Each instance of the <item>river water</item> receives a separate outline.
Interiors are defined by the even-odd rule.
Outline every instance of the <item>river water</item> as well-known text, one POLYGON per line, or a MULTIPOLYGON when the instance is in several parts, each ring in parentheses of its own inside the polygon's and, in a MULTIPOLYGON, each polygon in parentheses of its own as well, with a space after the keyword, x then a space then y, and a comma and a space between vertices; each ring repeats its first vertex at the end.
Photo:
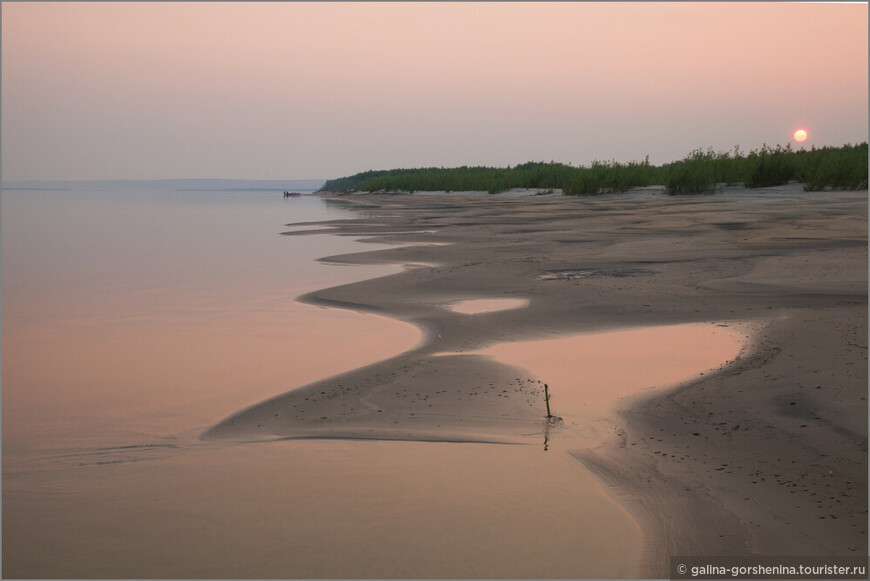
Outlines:
MULTIPOLYGON (((349 209, 312 197, 284 199, 278 191, 176 191, 168 189, 4 190, 2 194, 2 309, 3 573, 4 577, 223 578, 567 578, 630 577, 636 574, 642 540, 638 525, 567 452, 571 441, 523 446, 340 440, 304 440, 246 444, 201 442, 200 432, 237 410, 306 383, 402 353, 420 342, 419 329, 375 315, 302 305, 293 299, 304 292, 396 272, 401 266, 343 266, 316 262, 316 258, 362 250, 355 240, 330 234, 278 236, 292 224, 353 217, 349 209)), ((736 343, 661 378, 665 384, 707 369, 733 355, 736 343)), ((529 346, 515 344, 486 354, 533 371, 540 364, 529 346)), ((564 392, 556 394, 567 423, 583 425, 586 409, 569 410, 564 392)), ((616 379, 601 376, 596 383, 610 386, 616 379)), ((638 341, 661 342, 649 333, 638 341)))
MULTIPOLYGON (((110 493, 126 488, 124 470, 135 465, 161 482, 167 482, 170 464, 187 455, 187 466, 200 463, 186 454, 202 430, 239 409, 311 381, 394 355, 415 345, 421 333, 409 325, 374 315, 316 308, 293 301, 304 292, 398 271, 399 267, 355 267, 316 263, 315 258, 359 250, 359 244, 350 238, 328 235, 284 237, 285 224, 353 217, 347 210, 313 197, 284 199, 279 191, 179 191, 168 189, 85 189, 72 182, 67 190, 4 190, 2 200, 2 311, 3 563, 6 576, 147 576, 153 569, 138 570, 133 559, 105 559, 97 541, 103 528, 134 527, 110 493), (83 507, 82 495, 94 498, 93 515, 83 507)), ((140 553, 168 576, 181 574, 143 545, 140 553)), ((112 533, 108 548, 136 539, 112 533)), ((162 522, 164 538, 173 525, 183 518, 162 522)), ((169 497, 184 499, 174 489, 169 497)))

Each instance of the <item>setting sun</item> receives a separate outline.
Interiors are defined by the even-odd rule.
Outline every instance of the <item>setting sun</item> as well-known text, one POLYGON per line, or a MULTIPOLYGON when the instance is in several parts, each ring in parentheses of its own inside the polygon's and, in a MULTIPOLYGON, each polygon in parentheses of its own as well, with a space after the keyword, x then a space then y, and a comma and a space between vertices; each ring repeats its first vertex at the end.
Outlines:
POLYGON ((794 132, 793 137, 795 141, 800 142, 804 142, 808 137, 808 132, 804 129, 799 129, 794 132))

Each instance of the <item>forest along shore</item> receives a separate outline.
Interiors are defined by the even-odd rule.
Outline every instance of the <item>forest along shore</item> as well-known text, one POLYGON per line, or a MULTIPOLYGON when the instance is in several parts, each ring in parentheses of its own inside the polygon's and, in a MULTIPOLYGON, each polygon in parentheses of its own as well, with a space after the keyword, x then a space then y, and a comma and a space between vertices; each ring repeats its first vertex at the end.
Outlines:
MULTIPOLYGON (((635 397, 620 407, 612 438, 600 447, 572 453, 596 474, 641 523, 646 538, 644 576, 668 577, 668 555, 862 555, 867 549, 867 192, 804 192, 800 184, 752 190, 731 189, 712 196, 670 197, 650 190, 592 197, 461 194, 322 194, 365 211, 361 219, 326 222, 333 232, 400 246, 324 259, 333 262, 415 265, 398 274, 318 291, 300 298, 307 302, 380 313, 416 324, 426 332, 422 345, 398 357, 290 392, 234 415, 211 429, 205 438, 337 436, 458 441, 510 441, 541 425, 541 387, 519 371, 462 354, 502 342, 635 327, 697 322, 755 323, 748 347, 734 364, 678 388, 635 397), (467 318, 444 307, 453 301, 480 298, 528 299, 527 307, 467 318), (492 383, 512 386, 507 390, 483 390, 460 402, 444 385, 471 389, 492 383)), ((293 231, 302 237, 318 231, 293 231)))

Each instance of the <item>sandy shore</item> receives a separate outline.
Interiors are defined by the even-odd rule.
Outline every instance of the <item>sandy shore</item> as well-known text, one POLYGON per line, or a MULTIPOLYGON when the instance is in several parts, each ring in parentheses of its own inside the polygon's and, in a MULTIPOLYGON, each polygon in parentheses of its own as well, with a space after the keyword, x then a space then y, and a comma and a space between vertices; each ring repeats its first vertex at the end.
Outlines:
MULTIPOLYGON (((339 263, 397 263, 410 265, 400 274, 318 291, 300 298, 308 303, 375 312, 412 323, 424 330, 422 344, 398 357, 291 391, 236 414, 211 429, 204 437, 248 440, 324 436, 450 441, 512 442, 541 429, 541 378, 467 353, 500 342, 642 326, 698 322, 752 322, 751 341, 735 363, 675 389, 634 398, 620 409, 611 437, 595 449, 574 450, 573 454, 592 469, 640 522, 646 538, 643 576, 668 577, 668 555, 863 555, 867 547, 867 192, 803 193, 799 185, 750 191, 730 190, 711 196, 673 198, 651 191, 587 198, 511 195, 333 195, 333 202, 360 207, 361 219, 327 223, 332 232, 405 246, 324 259, 339 263), (450 310, 451 302, 478 298, 527 299, 527 307, 470 315, 450 310)), ((315 235, 319 229, 296 230, 288 236, 315 235)))

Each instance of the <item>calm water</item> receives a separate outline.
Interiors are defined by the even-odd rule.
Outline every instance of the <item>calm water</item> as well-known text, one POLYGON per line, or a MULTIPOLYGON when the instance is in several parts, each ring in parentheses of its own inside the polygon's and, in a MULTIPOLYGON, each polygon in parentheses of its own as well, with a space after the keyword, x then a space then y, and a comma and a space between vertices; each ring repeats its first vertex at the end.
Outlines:
MULTIPOLYGON (((279 192, 128 190, 4 191, 2 198, 2 304, 3 562, 5 575, 92 576, 113 563, 112 576, 138 575, 134 559, 129 569, 97 550, 103 529, 128 526, 126 513, 135 503, 148 512, 147 496, 135 502, 112 501, 112 491, 131 490, 125 476, 128 466, 147 467, 136 481, 165 481, 178 467, 203 465, 204 458, 188 454, 201 430, 241 408, 305 383, 397 354, 419 341, 419 331, 411 326, 377 316, 311 307, 293 301, 300 293, 397 271, 399 267, 359 267, 318 264, 316 258, 361 249, 353 239, 331 235, 281 237, 285 224, 352 217, 350 212, 312 197, 284 199, 279 192), (88 514, 82 495, 96 503, 88 514), (376 341, 358 341, 363 336, 378 337, 376 341)), ((171 537, 177 518, 162 521, 163 538, 171 537)), ((148 545, 141 547, 146 561, 156 560, 148 545)), ((168 568, 163 573, 173 577, 179 569, 168 568)), ((175 490, 168 498, 184 498, 175 490)))
MULTIPOLYGON (((312 197, 284 200, 277 192, 125 191, 4 191, 2 200, 3 576, 8 577, 444 578, 629 577, 635 575, 641 543, 639 526, 567 451, 585 442, 597 416, 589 414, 587 395, 567 393, 579 371, 591 378, 597 359, 564 357, 555 402, 570 428, 543 453, 544 433, 529 446, 326 440, 241 444, 200 442, 200 431, 239 409, 314 380, 398 354, 418 343, 420 331, 403 323, 371 315, 301 305, 292 299, 305 291, 396 272, 399 266, 351 267, 315 263, 317 257, 363 250, 353 239, 331 235, 279 236, 286 224, 349 217, 350 212, 312 197)), ((739 342, 721 341, 723 335, 693 327, 691 340, 705 356, 676 363, 654 380, 667 385, 734 357, 739 342)), ((606 363, 593 382, 621 396, 646 386, 613 371, 652 368, 664 336, 650 330, 637 335, 636 361, 606 363)), ((485 353, 533 371, 543 364, 554 379, 553 351, 588 352, 568 339, 569 344, 511 344, 485 353)), ((666 329, 668 340, 680 342, 681 333, 666 329)), ((585 340, 606 348, 606 337, 585 340)))
POLYGON ((328 235, 283 237, 284 224, 348 217, 352 214, 312 197, 285 199, 277 192, 194 192, 144 191, 12 191, 3 193, 2 252, 3 412, 4 469, 11 474, 15 454, 61 447, 138 445, 203 427, 240 408, 322 376, 395 354, 416 341, 416 329, 379 317, 319 309, 294 302, 294 297, 306 291, 396 271, 396 267, 358 268, 317 264, 315 258, 359 249, 352 239, 328 235), (386 325, 385 342, 351 349, 332 361, 306 356, 342 344, 334 338, 386 325))

